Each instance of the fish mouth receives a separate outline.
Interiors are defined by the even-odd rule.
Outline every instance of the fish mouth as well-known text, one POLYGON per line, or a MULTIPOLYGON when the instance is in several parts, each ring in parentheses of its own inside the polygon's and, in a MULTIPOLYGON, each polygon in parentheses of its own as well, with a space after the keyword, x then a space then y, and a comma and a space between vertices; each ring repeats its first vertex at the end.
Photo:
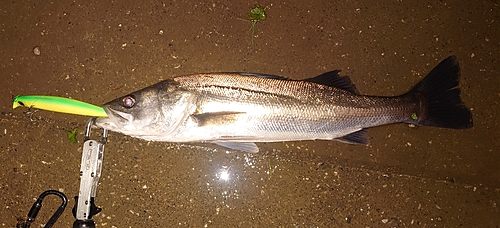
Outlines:
POLYGON ((96 121, 96 125, 105 129, 117 131, 119 129, 123 129, 126 125, 130 124, 133 120, 134 119, 132 115, 127 113, 111 109, 111 108, 104 106, 103 108, 106 113, 107 113, 108 117, 106 118, 98 118, 96 121))

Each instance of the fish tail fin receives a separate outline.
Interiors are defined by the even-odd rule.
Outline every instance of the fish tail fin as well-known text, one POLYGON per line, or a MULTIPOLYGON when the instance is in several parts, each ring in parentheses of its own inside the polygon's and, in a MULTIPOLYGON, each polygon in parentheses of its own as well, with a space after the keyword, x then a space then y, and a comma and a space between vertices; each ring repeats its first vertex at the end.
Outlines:
POLYGON ((459 64, 455 56, 450 56, 441 62, 421 81, 412 88, 408 94, 414 96, 419 100, 420 106, 419 111, 413 115, 411 123, 424 126, 431 126, 445 128, 460 129, 471 128, 473 124, 471 111, 465 105, 460 96, 460 89, 458 88, 460 73, 460 69, 459 64))

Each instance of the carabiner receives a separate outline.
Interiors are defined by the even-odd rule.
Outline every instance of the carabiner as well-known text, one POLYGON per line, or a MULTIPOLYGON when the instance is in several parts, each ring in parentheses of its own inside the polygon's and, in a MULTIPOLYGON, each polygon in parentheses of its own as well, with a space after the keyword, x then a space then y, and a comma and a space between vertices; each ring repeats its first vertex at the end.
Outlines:
POLYGON ((42 202, 46 196, 51 195, 55 195, 60 197, 62 201, 61 205, 60 206, 55 212, 45 225, 44 227, 48 228, 52 227, 57 220, 63 212, 68 202, 68 200, 66 196, 61 192, 56 190, 47 190, 42 193, 38 198, 29 211, 27 220, 23 223, 21 227, 25 228, 29 228, 32 222, 33 223, 34 222, 36 217, 42 206, 42 202))
MULTIPOLYGON (((87 122, 86 127, 84 133, 84 142, 88 140, 90 140, 91 129, 92 125, 94 125, 96 118, 97 117, 91 117, 87 122)), ((99 142, 103 144, 103 145, 106 144, 108 135, 108 130, 106 129, 102 129, 101 138, 99 142)))

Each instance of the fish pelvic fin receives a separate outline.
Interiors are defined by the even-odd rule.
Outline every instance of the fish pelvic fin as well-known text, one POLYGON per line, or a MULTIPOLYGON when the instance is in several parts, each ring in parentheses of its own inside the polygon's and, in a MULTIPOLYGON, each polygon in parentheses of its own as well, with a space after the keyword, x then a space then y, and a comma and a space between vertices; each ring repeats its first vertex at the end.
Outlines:
POLYGON ((255 153, 259 152, 259 148, 258 147, 255 143, 251 142, 242 142, 222 141, 214 141, 213 143, 226 148, 231 149, 237 150, 245 152, 255 153))
POLYGON ((460 69, 459 64, 455 56, 450 56, 441 62, 421 81, 412 88, 406 95, 413 96, 418 99, 420 107, 419 112, 412 114, 410 123, 423 126, 430 126, 455 129, 464 129, 473 127, 473 123, 471 111, 466 107, 460 96, 461 91, 459 87, 460 69))

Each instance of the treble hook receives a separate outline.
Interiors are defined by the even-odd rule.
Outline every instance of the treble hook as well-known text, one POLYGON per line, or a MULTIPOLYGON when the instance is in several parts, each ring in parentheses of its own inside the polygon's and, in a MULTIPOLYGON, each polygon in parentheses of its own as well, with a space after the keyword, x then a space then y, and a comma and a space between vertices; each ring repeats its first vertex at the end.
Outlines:
POLYGON ((62 202, 60 206, 44 226, 46 228, 51 228, 63 212, 68 202, 68 200, 66 196, 61 192, 56 190, 47 190, 41 194, 31 208, 28 214, 28 218, 27 219, 20 227, 25 228, 29 228, 32 222, 33 223, 34 222, 36 217, 42 206, 42 202, 45 197, 52 194, 53 195, 59 196, 61 198, 62 202))
POLYGON ((30 121, 32 122, 37 121, 33 119, 33 115, 37 112, 41 110, 37 109, 33 109, 35 110, 31 111, 31 107, 29 107, 27 112, 26 110, 24 113, 30 116, 30 121))

